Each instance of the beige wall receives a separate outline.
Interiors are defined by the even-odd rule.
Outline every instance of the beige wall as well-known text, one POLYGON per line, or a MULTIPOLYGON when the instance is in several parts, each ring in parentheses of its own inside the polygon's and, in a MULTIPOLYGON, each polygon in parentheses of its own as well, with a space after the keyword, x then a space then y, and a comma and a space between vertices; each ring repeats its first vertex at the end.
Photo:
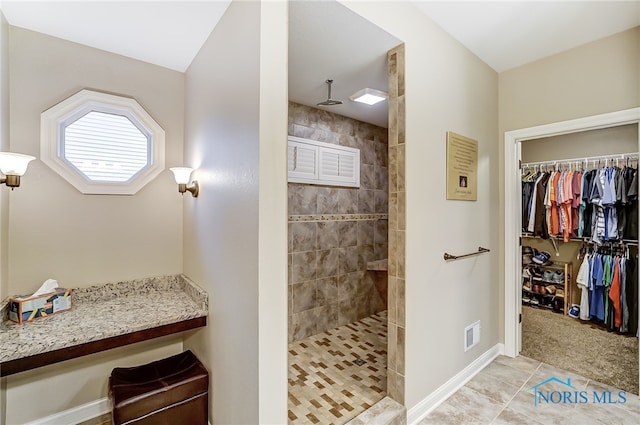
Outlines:
POLYGON ((107 380, 112 369, 116 367, 132 367, 163 358, 182 352, 182 336, 173 336, 142 342, 134 345, 122 347, 13 375, 8 377, 7 406, 6 425, 15 425, 24 424, 62 411, 107 397, 107 380))
POLYGON ((529 140, 521 142, 521 158, 523 163, 567 159, 629 153, 634 153, 638 151, 638 125, 632 124, 600 129, 549 137, 529 140))
POLYGON ((499 74, 500 128, 502 138, 502 132, 637 107, 640 97, 640 26, 632 29, 499 74))
MULTIPOLYGON (((9 100, 9 26, 2 12, 0 10, 0 151, 7 151, 10 149, 9 134, 9 119, 10 115, 9 111, 10 107, 9 100)), ((1 187, 0 196, 0 300, 5 299, 9 295, 8 290, 8 269, 7 265, 8 255, 8 236, 9 195, 10 191, 7 187, 1 187)))
MULTIPOLYGON (((20 188, 11 193, 9 248, 9 290, 13 293, 30 293, 48 278, 56 278, 61 286, 78 287, 119 280, 180 273, 182 269, 182 197, 178 195, 171 173, 167 170, 133 196, 83 195, 39 160, 31 163, 20 188)), ((184 77, 181 73, 12 26, 10 33, 11 120, 10 133, 12 150, 40 157, 40 113, 83 88, 90 88, 134 97, 166 131, 166 167, 182 164, 182 157, 184 77)))
POLYGON ((286 233, 286 142, 287 120, 286 67, 286 3, 232 2, 186 73, 186 105, 185 162, 198 169, 195 176, 202 186, 199 198, 186 200, 184 225, 185 245, 184 269, 186 274, 206 290, 210 297, 210 320, 207 328, 185 342, 185 347, 193 349, 211 371, 211 422, 219 424, 284 423, 286 419, 286 233))
MULTIPOLYGON (((20 187, 10 193, 9 235, 3 234, 3 240, 8 239, 8 293, 28 293, 34 290, 47 278, 57 278, 61 286, 74 287, 182 272, 182 197, 178 194, 170 172, 166 171, 133 196, 83 195, 37 159, 31 163, 20 187)), ((12 150, 40 157, 40 112, 83 88, 89 88, 135 97, 166 131, 166 167, 182 164, 184 75, 174 71, 15 27, 10 27, 10 137, 12 150)), ((158 342, 152 351, 148 345, 137 344, 117 350, 108 362, 97 356, 7 377, 7 423, 13 425, 59 412, 106 396, 106 381, 111 368, 116 365, 138 364, 179 352, 183 348, 180 340, 158 342), (39 406, 35 408, 33 394, 38 394, 39 406)))
POLYGON ((284 424, 287 418, 288 383, 287 376, 287 296, 286 291, 287 271, 286 267, 287 235, 286 218, 287 208, 286 165, 287 157, 288 61, 288 4, 284 2, 261 2, 260 43, 260 140, 259 163, 259 251, 258 318, 259 324, 258 395, 259 399, 258 418, 260 424, 284 424))
MULTIPOLYGON (((8 24, 1 10, 0 11, 0 151, 6 151, 9 147, 9 28, 8 24)), ((0 222, 0 302, 8 296, 7 246, 8 240, 7 236, 8 230, 9 192, 8 188, 0 187, 0 222)), ((6 378, 0 378, 0 424, 6 424, 6 378)))
POLYGON ((498 342, 498 218, 496 212, 498 201, 498 127, 498 81, 497 74, 415 9, 411 3, 372 3, 344 2, 347 6, 405 43, 406 111, 406 317, 405 405, 410 409, 459 372, 498 342), (446 131, 452 131, 478 140, 478 202, 447 201, 445 194, 446 131), (463 349, 463 328, 478 320, 482 322, 480 345, 465 353, 463 349), (443 252, 462 253, 474 251, 480 245, 490 248, 492 253, 450 263, 443 262, 443 252))
MULTIPOLYGON (((504 223, 504 162, 504 132, 524 128, 632 108, 640 106, 640 26, 632 29, 514 69, 499 74, 500 183, 500 220, 504 223)), ((502 341, 504 330, 504 274, 500 278, 500 333, 502 341)), ((503 248, 501 243, 500 270, 504 270, 503 248)), ((499 227, 499 241, 504 241, 504 228, 499 227)))

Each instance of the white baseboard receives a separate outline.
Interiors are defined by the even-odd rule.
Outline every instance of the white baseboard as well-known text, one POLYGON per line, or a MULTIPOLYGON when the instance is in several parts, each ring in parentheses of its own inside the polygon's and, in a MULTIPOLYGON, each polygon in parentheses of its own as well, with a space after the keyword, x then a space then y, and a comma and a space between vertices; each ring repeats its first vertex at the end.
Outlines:
POLYGON ((107 413, 111 410, 108 398, 104 398, 75 407, 71 409, 30 422, 24 425, 74 425, 90 419, 95 418, 107 413))
POLYGON ((504 344, 498 343, 487 351, 461 371, 412 408, 407 411, 407 424, 412 425, 416 424, 428 414, 470 380, 485 367, 489 364, 499 355, 504 354, 504 344))
POLYGON ((55 414, 30 422, 24 425, 74 425, 102 415, 110 411, 110 407, 108 398, 102 398, 55 414))

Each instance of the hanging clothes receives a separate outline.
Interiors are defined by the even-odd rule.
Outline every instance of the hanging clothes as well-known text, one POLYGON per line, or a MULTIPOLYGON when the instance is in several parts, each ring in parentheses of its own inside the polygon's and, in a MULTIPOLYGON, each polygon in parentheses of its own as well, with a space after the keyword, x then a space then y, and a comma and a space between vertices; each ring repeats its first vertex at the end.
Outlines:
POLYGON ((522 182, 522 226, 523 230, 528 228, 531 203, 531 196, 532 198, 535 182, 536 181, 531 181, 531 178, 537 179, 537 175, 535 173, 523 175, 522 182))
POLYGON ((597 243, 622 239, 636 239, 638 226, 637 219, 638 190, 637 185, 637 169, 626 167, 622 169, 615 167, 607 167, 583 172, 572 170, 530 173, 522 177, 522 217, 523 231, 545 238, 552 237, 562 238, 566 242, 573 238, 588 238, 597 243))
POLYGON ((555 171, 550 178, 550 223, 551 223, 549 231, 550 234, 556 236, 559 232, 559 222, 558 197, 558 193, 557 188, 561 173, 555 171))
POLYGON ((614 259, 613 275, 612 277, 611 286, 609 290, 609 298, 611 301, 614 312, 614 328, 620 328, 622 324, 622 313, 621 294, 620 271, 620 258, 616 256, 614 259))
POLYGON ((628 259, 626 265, 627 269, 626 288, 626 297, 629 307, 629 315, 627 333, 629 334, 638 336, 638 306, 636 301, 638 294, 638 288, 637 284, 638 280, 638 257, 636 254, 635 258, 628 259))
POLYGON ((597 168, 585 169, 587 164, 586 158, 583 164, 570 164, 559 167, 557 163, 552 163, 554 170, 550 171, 549 164, 527 173, 522 175, 522 231, 546 239, 553 236, 567 242, 574 238, 580 238, 592 247, 584 256, 575 281, 581 290, 580 303, 580 320, 594 320, 612 331, 638 336, 638 255, 630 259, 628 248, 622 244, 622 240, 638 240, 638 169, 630 166, 628 162, 621 167, 609 160, 603 165, 598 159, 597 168))
POLYGON ((638 175, 637 170, 626 166, 625 177, 625 183, 627 190, 626 196, 627 198, 627 202, 624 208, 626 215, 625 227, 623 231, 624 237, 626 239, 638 239, 638 175))
POLYGON ((577 275, 576 280, 578 286, 581 290, 580 315, 579 316, 581 320, 589 320, 589 281, 590 263, 591 259, 589 254, 586 254, 580 267, 577 275))
POLYGON ((637 334, 638 304, 637 297, 638 289, 636 260, 628 258, 628 248, 616 243, 606 243, 597 248, 596 252, 586 254, 580 267, 576 279, 578 286, 581 290, 581 304, 580 319, 585 320, 592 320, 605 325, 608 330, 633 335, 637 334))
POLYGON ((604 288, 603 278, 604 272, 604 266, 601 254, 594 254, 590 272, 590 285, 589 289, 590 293, 590 319, 596 319, 603 322, 605 317, 604 296, 603 298, 604 288))
POLYGON ((546 209, 544 205, 544 200, 546 193, 547 185, 550 177, 550 173, 544 173, 538 180, 536 184, 536 204, 537 206, 535 211, 534 226, 533 232, 535 236, 539 236, 545 239, 549 239, 546 216, 546 209))

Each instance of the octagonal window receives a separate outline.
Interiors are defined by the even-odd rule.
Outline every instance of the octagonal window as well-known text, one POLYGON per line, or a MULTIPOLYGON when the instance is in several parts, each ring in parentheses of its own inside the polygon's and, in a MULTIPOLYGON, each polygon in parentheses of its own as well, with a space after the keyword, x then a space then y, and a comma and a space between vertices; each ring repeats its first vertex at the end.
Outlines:
POLYGON ((41 159, 76 188, 86 194, 134 194, 164 169, 164 131, 155 121, 134 99, 91 91, 85 89, 42 113, 42 134, 41 159))

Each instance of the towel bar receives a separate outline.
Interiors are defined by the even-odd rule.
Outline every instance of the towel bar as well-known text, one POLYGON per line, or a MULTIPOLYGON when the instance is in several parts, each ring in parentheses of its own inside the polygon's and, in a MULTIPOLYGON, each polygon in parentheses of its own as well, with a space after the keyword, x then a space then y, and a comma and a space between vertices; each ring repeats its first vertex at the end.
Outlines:
POLYGON ((444 260, 446 261, 451 260, 455 260, 471 256, 473 256, 488 252, 490 252, 490 249, 479 247, 477 252, 456 256, 445 252, 444 255, 444 260))

